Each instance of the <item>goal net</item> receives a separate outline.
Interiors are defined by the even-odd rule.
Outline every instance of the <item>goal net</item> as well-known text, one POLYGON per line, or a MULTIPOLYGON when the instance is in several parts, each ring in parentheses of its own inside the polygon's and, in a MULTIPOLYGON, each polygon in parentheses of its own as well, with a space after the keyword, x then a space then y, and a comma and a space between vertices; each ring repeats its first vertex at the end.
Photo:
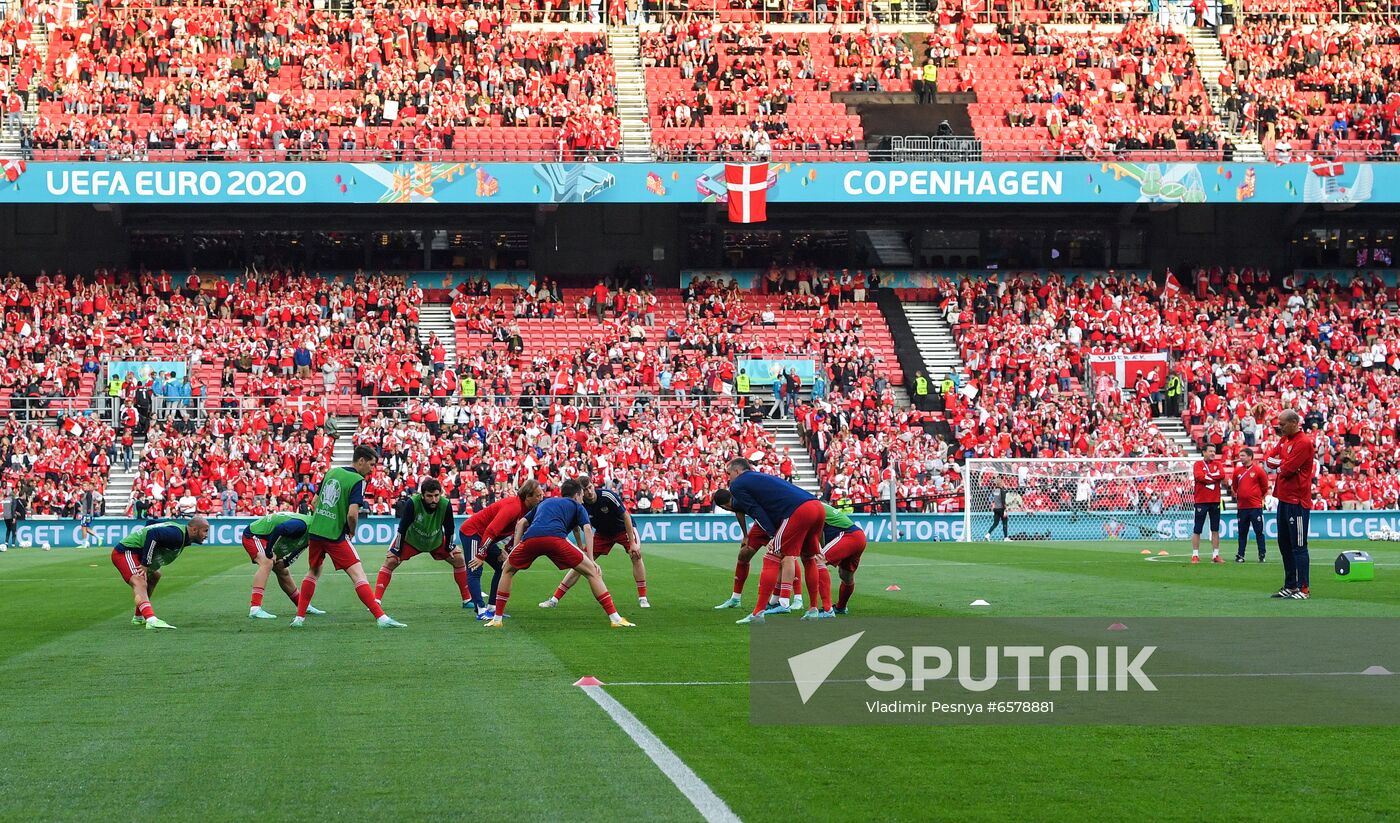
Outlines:
POLYGON ((1193 490, 1192 459, 1179 457, 1161 458, 968 459, 964 476, 964 540, 1177 540, 1189 534, 1193 516, 1193 490), (1005 510, 1004 521, 996 516, 997 510, 1005 510))

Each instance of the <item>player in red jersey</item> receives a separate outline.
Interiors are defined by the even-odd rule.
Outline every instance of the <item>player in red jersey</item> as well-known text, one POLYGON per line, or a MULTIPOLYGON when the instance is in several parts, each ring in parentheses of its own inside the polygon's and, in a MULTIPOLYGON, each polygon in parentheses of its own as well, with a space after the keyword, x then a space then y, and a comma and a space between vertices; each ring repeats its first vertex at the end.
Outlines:
POLYGON ((1199 550, 1202 530, 1208 519, 1211 530, 1212 563, 1224 563, 1219 551, 1220 541, 1220 511, 1221 489, 1224 473, 1222 463, 1217 457, 1214 444, 1207 444, 1203 452, 1203 459, 1193 465, 1195 514, 1194 519, 1191 564, 1200 563, 1199 550))
POLYGON ((1266 560, 1266 547, 1263 522, 1264 500, 1269 484, 1267 474, 1262 465, 1255 463, 1253 450, 1247 448, 1241 453, 1240 460, 1232 481, 1232 487, 1237 504, 1238 551, 1235 560, 1238 564, 1244 562, 1251 527, 1256 533, 1259 563, 1266 560))
POLYGON ((529 479, 519 486, 515 495, 500 500, 474 514, 464 522, 458 533, 463 552, 468 559, 468 582, 471 598, 479 620, 490 620, 495 616, 494 603, 502 573, 505 556, 512 545, 515 528, 520 519, 535 508, 543 498, 543 491, 536 479, 529 479), (489 600, 483 598, 481 580, 486 565, 493 569, 489 600))
POLYGON ((1315 472, 1315 445, 1312 435, 1301 431, 1301 418, 1294 409, 1286 409, 1279 414, 1276 422, 1281 438, 1265 460, 1269 468, 1277 472, 1274 493, 1279 502, 1277 514, 1278 528, 1278 546, 1285 573, 1284 586, 1272 597, 1305 600, 1310 598, 1309 579, 1309 552, 1307 544, 1312 496, 1312 485, 1315 472))
POLYGON ((546 557, 560 569, 572 568, 588 580, 591 590, 609 618, 612 628, 635 626, 617 612, 598 567, 578 546, 591 547, 593 534, 588 515, 582 504, 583 487, 577 480, 567 480, 561 485, 560 496, 544 500, 515 525, 515 545, 507 559, 496 600, 496 616, 484 625, 490 628, 502 627, 513 579, 517 571, 528 569, 537 558, 546 557), (566 539, 572 533, 578 545, 572 544, 566 539))

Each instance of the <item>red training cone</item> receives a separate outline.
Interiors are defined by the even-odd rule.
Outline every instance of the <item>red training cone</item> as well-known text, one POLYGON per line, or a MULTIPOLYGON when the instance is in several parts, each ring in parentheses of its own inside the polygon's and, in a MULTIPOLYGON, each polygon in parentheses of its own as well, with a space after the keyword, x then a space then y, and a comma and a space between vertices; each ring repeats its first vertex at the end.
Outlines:
POLYGON ((892 584, 886 588, 886 591, 901 591, 901 589, 898 585, 892 584))
POLYGON ((1108 631, 1122 631, 1127 630, 1126 625, 1120 622, 1115 622, 1108 627, 1108 631))
POLYGON ((592 676, 585 676, 582 677, 572 685, 577 686, 601 686, 605 685, 602 681, 592 676))

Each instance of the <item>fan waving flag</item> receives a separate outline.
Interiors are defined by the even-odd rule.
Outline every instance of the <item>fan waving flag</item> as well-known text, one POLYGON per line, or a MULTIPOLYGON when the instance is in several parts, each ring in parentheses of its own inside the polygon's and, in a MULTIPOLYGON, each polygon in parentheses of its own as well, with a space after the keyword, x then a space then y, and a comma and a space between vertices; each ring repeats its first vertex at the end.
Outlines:
POLYGON ((16 158, 0 158, 0 171, 3 171, 4 178, 9 182, 14 182, 25 172, 27 165, 24 160, 16 158))
POLYGON ((1345 169, 1344 164, 1340 161, 1322 158, 1310 159, 1310 166, 1312 174, 1325 178, 1329 178, 1341 176, 1345 169))
POLYGON ((728 194, 729 221, 736 223, 754 223, 766 221, 766 199, 768 184, 768 163, 755 163, 753 164, 725 164, 725 177, 728 194))
POLYGON ((1174 297, 1178 295, 1183 291, 1180 282, 1173 272, 1168 271, 1166 277, 1160 296, 1164 298, 1167 297, 1174 297))

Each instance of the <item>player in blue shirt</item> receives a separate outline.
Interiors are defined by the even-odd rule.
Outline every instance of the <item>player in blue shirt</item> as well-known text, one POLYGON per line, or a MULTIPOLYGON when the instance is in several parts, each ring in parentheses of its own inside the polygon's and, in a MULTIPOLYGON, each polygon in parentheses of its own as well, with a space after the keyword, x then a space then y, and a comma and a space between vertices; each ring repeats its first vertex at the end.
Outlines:
POLYGON ((563 482, 558 497, 543 500, 516 524, 514 539, 515 547, 508 556, 497 591, 495 617, 484 625, 495 629, 502 626, 514 574, 520 570, 528 569, 537 557, 546 556, 560 569, 572 569, 588 580, 592 592, 609 617, 612 628, 635 626, 617 612, 597 565, 579 546, 591 546, 594 531, 587 512, 582 504, 583 488, 577 479, 563 482), (566 539, 570 534, 574 536, 577 547, 566 539))
MULTIPOLYGON (((634 522, 617 491, 609 488, 597 488, 590 477, 577 478, 583 489, 583 503, 594 530, 591 556, 594 561, 610 553, 614 545, 621 545, 631 560, 639 599, 639 608, 649 608, 645 570, 640 541, 634 522)), ((552 597, 538 605, 542 608, 554 608, 580 577, 577 573, 571 571, 566 574, 552 597)))
MULTIPOLYGON (((773 539, 774 551, 782 557, 782 569, 778 584, 779 607, 784 610, 790 607, 792 582, 798 572, 799 557, 814 557, 820 553, 825 511, 823 504, 811 494, 782 479, 755 471, 748 460, 736 457, 727 464, 726 471, 729 481, 728 489, 716 492, 715 502, 741 515, 752 517, 773 539), (725 502, 720 503, 721 493, 726 491, 725 502)), ((738 622, 743 623, 760 623, 771 591, 765 591, 760 579, 760 595, 751 614, 738 622)))

